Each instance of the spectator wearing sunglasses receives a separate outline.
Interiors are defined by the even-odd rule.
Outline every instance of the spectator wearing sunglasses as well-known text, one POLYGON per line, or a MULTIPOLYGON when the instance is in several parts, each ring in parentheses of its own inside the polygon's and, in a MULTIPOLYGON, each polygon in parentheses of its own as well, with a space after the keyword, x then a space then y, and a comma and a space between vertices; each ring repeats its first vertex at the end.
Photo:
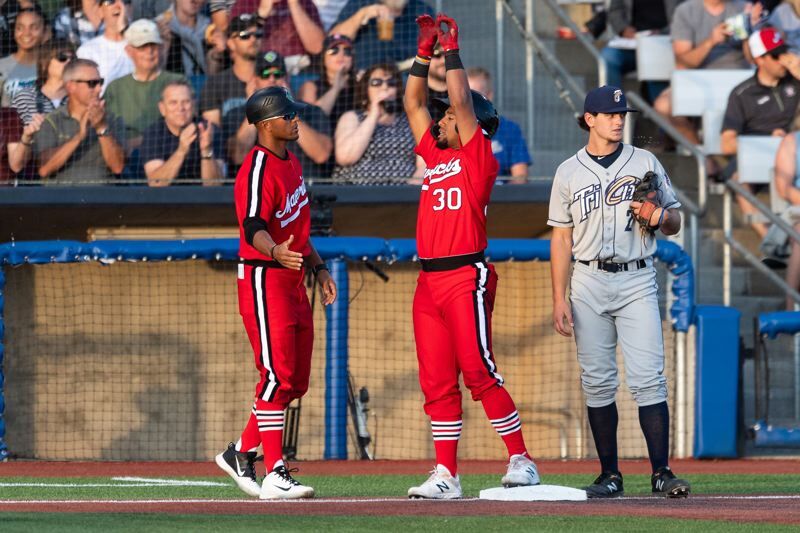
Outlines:
POLYGON ((224 156, 216 126, 203 120, 196 120, 194 109, 194 96, 191 86, 186 81, 176 81, 166 85, 162 93, 159 109, 163 119, 149 127, 145 133, 141 153, 148 184, 155 187, 186 183, 197 183, 198 179, 202 185, 219 185, 224 177, 224 156))
POLYGON ((14 95, 21 89, 35 86, 37 71, 36 67, 39 47, 46 40, 45 23, 41 8, 36 4, 34 7, 20 9, 16 18, 14 26, 14 40, 17 46, 17 51, 10 55, 0 59, 0 83, 2 83, 2 95, 0 99, 0 104, 5 107, 10 106, 14 95))
MULTIPOLYGON (((333 149, 332 128, 327 115, 316 105, 304 105, 299 111, 299 138, 289 143, 288 147, 299 160, 305 178, 329 178, 331 170, 329 163, 333 149)), ((223 138, 227 140, 231 167, 238 169, 256 141, 256 127, 247 121, 244 104, 227 114, 223 127, 223 138)), ((248 85, 248 97, 258 90, 277 86, 290 90, 289 73, 274 66, 275 61, 267 61, 266 56, 271 53, 277 55, 276 51, 262 55, 256 65, 255 76, 248 85)), ((291 114, 282 117, 285 121, 292 122, 295 117, 291 114)))
POLYGON ((330 117, 331 124, 334 128, 342 114, 354 108, 355 99, 355 80, 353 66, 353 49, 352 42, 348 37, 338 34, 333 34, 326 37, 323 52, 318 60, 320 77, 315 80, 309 80, 300 87, 298 94, 299 99, 319 107, 330 117))
MULTIPOLYGON (((749 49, 757 68, 754 76, 741 83, 731 91, 721 128, 720 146, 722 154, 732 157, 723 172, 723 178, 737 180, 736 163, 737 141, 739 135, 762 135, 783 137, 790 131, 800 99, 800 58, 787 52, 787 46, 775 28, 767 27, 753 33, 748 40, 749 49)), ((744 215, 759 213, 744 197, 737 195, 737 202, 744 215)), ((768 230, 766 223, 753 222, 752 226, 762 239, 768 230)), ((751 193, 756 190, 752 184, 742 183, 751 193)))
POLYGON ((386 185, 407 183, 412 177, 420 177, 425 168, 415 163, 414 140, 402 103, 402 79, 396 65, 387 63, 370 66, 356 86, 356 109, 343 114, 338 123, 335 134, 335 152, 336 166, 332 176, 335 183, 343 184, 386 185))
POLYGON ((100 0, 101 11, 104 27, 103 34, 91 39, 80 46, 77 51, 77 57, 93 61, 98 65, 100 77, 104 79, 103 92, 111 81, 129 74, 133 71, 133 63, 126 51, 126 43, 123 32, 127 25, 127 17, 125 5, 122 0, 100 0))
POLYGON ((262 51, 274 50, 283 55, 291 74, 295 74, 310 63, 308 56, 318 54, 322 51, 323 41, 325 36, 317 9, 312 0, 237 0, 231 11, 232 17, 242 13, 256 13, 262 23, 264 38, 262 42, 262 51))
POLYGON ((399 63, 406 62, 410 64, 415 56, 417 48, 416 36, 417 32, 416 17, 423 14, 435 15, 434 10, 421 0, 350 0, 341 11, 330 33, 344 34, 353 40, 355 48, 356 71, 360 72, 371 65, 380 61, 399 63), (393 39, 385 41, 378 38, 378 19, 393 19, 393 39))
MULTIPOLYGON (((255 15, 244 13, 233 18, 229 23, 226 43, 232 62, 232 66, 225 70, 208 78, 200 95, 199 108, 203 118, 219 127, 222 123, 223 118, 229 111, 244 104, 246 100, 246 84, 252 79, 256 61, 259 54, 262 33, 255 15)), ((285 66, 281 62, 280 66, 285 70, 285 66)))
POLYGON ((66 63, 74 58, 74 48, 70 43, 60 40, 48 43, 40 49, 37 64, 37 78, 35 87, 20 90, 12 100, 12 106, 18 113, 24 127, 21 138, 14 142, 8 142, 9 163, 13 172, 18 173, 23 172, 23 178, 34 178, 36 169, 27 164, 32 160, 32 140, 43 124, 44 116, 64 104, 66 99, 66 91, 63 74, 66 63))
POLYGON ((67 0, 64 5, 56 14, 53 19, 53 32, 55 37, 70 42, 73 46, 77 47, 102 34, 104 30, 101 5, 95 0, 67 0))
POLYGON ((71 43, 61 40, 56 40, 45 44, 40 48, 37 61, 37 74, 34 86, 20 90, 12 100, 12 106, 17 110, 25 126, 31 122, 34 114, 46 114, 52 112, 65 102, 66 90, 63 75, 66 64, 75 57, 75 49, 71 43))
POLYGON ((35 137, 33 149, 37 158, 39 176, 48 184, 67 185, 109 183, 114 175, 122 172, 125 162, 125 129, 122 120, 106 112, 104 103, 100 97, 103 83, 97 64, 90 60, 74 59, 65 66, 63 74, 67 95, 67 103, 46 116, 41 128, 35 137))

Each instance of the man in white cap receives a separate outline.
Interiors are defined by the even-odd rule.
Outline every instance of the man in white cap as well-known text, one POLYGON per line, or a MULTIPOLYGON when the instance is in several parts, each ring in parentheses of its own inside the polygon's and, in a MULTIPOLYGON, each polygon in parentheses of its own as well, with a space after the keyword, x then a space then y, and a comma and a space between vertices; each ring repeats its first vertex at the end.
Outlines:
MULTIPOLYGON (((186 79, 182 75, 161 70, 159 59, 162 41, 156 22, 146 19, 141 19, 132 23, 125 32, 127 43, 125 50, 134 65, 134 72, 115 80, 107 87, 105 95, 107 109, 117 116, 123 118, 127 131, 127 148, 130 153, 142 144, 142 132, 148 127, 161 118, 158 107, 164 87, 173 82, 186 79)), ((129 170, 138 170, 137 158, 133 157, 129 162, 129 170)), ((142 177, 144 173, 136 172, 129 177, 142 177)))

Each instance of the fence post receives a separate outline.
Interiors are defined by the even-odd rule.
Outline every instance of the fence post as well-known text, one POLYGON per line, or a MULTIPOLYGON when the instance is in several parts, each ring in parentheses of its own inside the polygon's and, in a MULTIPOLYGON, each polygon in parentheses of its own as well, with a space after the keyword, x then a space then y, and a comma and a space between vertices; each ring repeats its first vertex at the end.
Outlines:
POLYGON ((5 438, 6 428, 4 416, 5 405, 3 364, 4 360, 4 330, 5 326, 4 319, 5 274, 3 269, 0 265, 0 462, 7 460, 10 455, 5 442, 5 438))
POLYGON ((341 258, 328 261, 331 275, 337 287, 337 300, 326 308, 326 367, 325 418, 325 438, 324 459, 347 459, 347 416, 348 358, 348 314, 349 294, 347 262, 341 258))

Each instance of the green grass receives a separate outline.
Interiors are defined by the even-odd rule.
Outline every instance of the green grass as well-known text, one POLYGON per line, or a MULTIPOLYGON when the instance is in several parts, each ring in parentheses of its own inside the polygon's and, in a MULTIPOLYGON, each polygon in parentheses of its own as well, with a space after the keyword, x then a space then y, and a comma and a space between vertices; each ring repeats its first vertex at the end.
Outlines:
MULTIPOLYGON (((405 532, 446 530, 459 533, 497 531, 561 531, 581 533, 602 530, 618 532, 636 531, 725 533, 754 531, 765 533, 797 530, 792 527, 773 524, 688 520, 625 516, 461 516, 439 517, 417 516, 317 516, 260 514, 256 515, 179 515, 152 513, 0 513, 0 532, 57 531, 61 533, 94 531, 151 532, 199 531, 252 532, 258 530, 288 532, 300 531, 405 532)), ((86 485, 117 483, 108 478, 51 478, 1 477, 0 483, 70 484, 70 487, 0 487, 0 500, 121 499, 246 499, 227 477, 199 478, 170 478, 223 482, 224 487, 91 487, 86 485)), ((318 497, 403 497, 409 486, 421 482, 425 476, 299 476, 303 481, 315 487, 318 497)), ((702 475, 689 476, 695 494, 797 494, 800 486, 800 474, 768 475, 725 474, 702 475)), ((481 489, 499 485, 499 475, 464 475, 461 482, 466 497, 476 497, 481 489)), ((588 475, 549 475, 543 480, 549 484, 581 487, 593 480, 588 475)), ((644 475, 630 475, 625 480, 626 495, 649 495, 649 478, 644 475)), ((463 512, 463 507, 453 505, 453 514, 463 512)), ((392 501, 375 505, 393 506, 392 501)))
MULTIPOLYGON (((70 487, 0 487, 0 499, 29 500, 76 499, 177 499, 181 498, 216 499, 240 499, 245 497, 227 477, 201 478, 185 478, 226 483, 225 487, 82 487, 80 485, 116 483, 107 478, 50 478, 2 477, 0 483, 76 484, 70 487)), ((300 480, 316 488, 317 497, 403 497, 410 486, 419 484, 426 476, 389 475, 385 476, 300 476, 300 480)), ((732 474, 701 474, 687 476, 692 484, 694 494, 797 494, 800 490, 800 474, 766 475, 732 474)), ((499 486, 499 475, 464 475, 461 482, 465 497, 477 497, 480 489, 499 486)), ((627 496, 650 494, 649 477, 644 475, 630 475, 625 478, 625 489, 627 496)), ((543 481, 548 484, 581 487, 592 481, 592 476, 582 475, 547 475, 543 481)))
POLYGON ((589 517, 557 516, 430 517, 334 516, 214 515, 107 514, 0 513, 0 530, 9 533, 39 531, 57 531, 61 533, 94 531, 149 532, 173 533, 177 531, 207 532, 214 531, 234 532, 277 531, 281 532, 310 531, 382 532, 401 531, 408 533, 418 531, 455 531, 459 533, 497 531, 557 531, 583 533, 594 531, 630 532, 637 531, 722 533, 755 532, 764 533, 796 531, 796 528, 772 524, 738 523, 722 521, 703 521, 632 517, 622 520, 618 517, 598 516, 589 517))

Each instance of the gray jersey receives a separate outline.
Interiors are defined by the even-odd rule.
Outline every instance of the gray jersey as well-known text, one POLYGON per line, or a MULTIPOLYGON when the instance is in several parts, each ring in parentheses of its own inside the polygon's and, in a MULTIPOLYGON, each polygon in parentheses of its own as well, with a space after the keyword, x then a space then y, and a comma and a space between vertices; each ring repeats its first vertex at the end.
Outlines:
POLYGON ((622 151, 614 163, 607 169, 592 159, 584 148, 559 166, 555 175, 550 198, 548 225, 556 227, 574 227, 572 252, 576 260, 590 261, 595 260, 624 263, 653 256, 656 248, 656 238, 648 233, 643 236, 639 225, 628 210, 635 187, 647 171, 654 171, 659 177, 658 203, 667 208, 680 207, 665 171, 654 155, 648 151, 623 144, 622 151))

